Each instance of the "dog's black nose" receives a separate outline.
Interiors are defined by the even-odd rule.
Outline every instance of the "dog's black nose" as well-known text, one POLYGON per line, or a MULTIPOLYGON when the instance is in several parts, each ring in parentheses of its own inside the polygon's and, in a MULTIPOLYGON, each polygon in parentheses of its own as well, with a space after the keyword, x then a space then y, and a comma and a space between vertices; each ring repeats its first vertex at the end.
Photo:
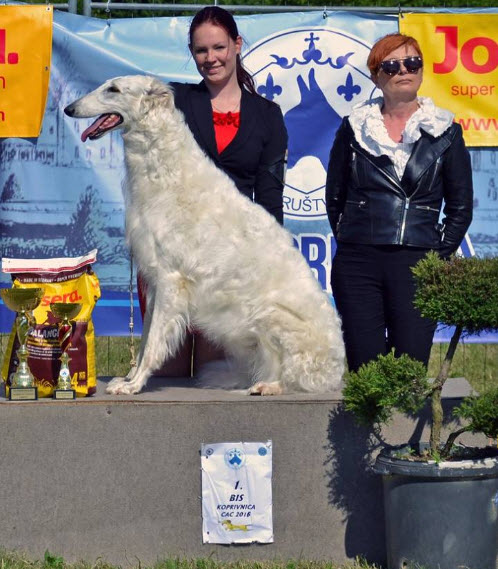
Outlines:
POLYGON ((74 104, 69 104, 71 105, 66 106, 64 110, 64 113, 69 116, 72 117, 74 114, 74 104))

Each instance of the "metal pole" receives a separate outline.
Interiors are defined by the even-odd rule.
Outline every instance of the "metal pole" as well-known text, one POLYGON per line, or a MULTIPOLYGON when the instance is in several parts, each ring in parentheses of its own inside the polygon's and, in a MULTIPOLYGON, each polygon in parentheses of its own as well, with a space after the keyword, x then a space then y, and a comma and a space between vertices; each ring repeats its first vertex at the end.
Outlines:
MULTIPOLYGON (((91 17, 92 13, 92 4, 91 0, 83 0, 83 15, 89 17, 91 17)), ((103 2, 103 7, 105 8, 107 4, 103 2)))
MULTIPOLYGON (((203 8, 213 4, 174 4, 170 3, 160 4, 135 3, 131 2, 122 3, 110 2, 93 2, 90 0, 83 0, 84 4, 84 15, 90 16, 92 9, 97 9, 134 10, 139 11, 143 10, 158 11, 191 11, 195 12, 203 8)), ((285 5, 276 6, 266 5, 227 5, 223 4, 223 8, 231 11, 261 13, 264 12, 296 12, 323 11, 323 8, 316 6, 307 6, 285 5)), ((327 6, 327 12, 340 11, 344 12, 377 13, 398 14, 398 7, 366 6, 327 6)), ((433 8, 415 7, 403 7, 403 12, 433 12, 433 8)), ((216 6, 219 0, 213 0, 216 6)))

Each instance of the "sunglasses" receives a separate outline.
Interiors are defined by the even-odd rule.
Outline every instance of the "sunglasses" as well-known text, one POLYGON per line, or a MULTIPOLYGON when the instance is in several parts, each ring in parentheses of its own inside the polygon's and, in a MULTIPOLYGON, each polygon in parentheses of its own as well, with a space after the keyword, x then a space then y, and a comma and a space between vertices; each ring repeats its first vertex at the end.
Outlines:
POLYGON ((385 60, 380 63, 379 68, 385 73, 390 76, 397 75, 400 71, 402 62, 407 72, 411 74, 416 74, 423 66, 423 62, 420 56, 405 57, 407 58, 385 60))

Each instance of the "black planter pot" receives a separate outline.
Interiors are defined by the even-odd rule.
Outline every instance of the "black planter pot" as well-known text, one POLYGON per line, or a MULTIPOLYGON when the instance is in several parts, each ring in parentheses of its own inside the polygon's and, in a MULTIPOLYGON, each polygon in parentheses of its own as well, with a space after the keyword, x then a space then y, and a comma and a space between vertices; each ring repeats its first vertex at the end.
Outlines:
POLYGON ((425 569, 497 569, 498 523, 498 449, 490 448, 489 458, 478 460, 447 461, 437 464, 433 462, 417 462, 396 458, 400 448, 383 451, 376 460, 374 471, 382 475, 383 479, 388 569, 406 569, 419 566, 425 569))

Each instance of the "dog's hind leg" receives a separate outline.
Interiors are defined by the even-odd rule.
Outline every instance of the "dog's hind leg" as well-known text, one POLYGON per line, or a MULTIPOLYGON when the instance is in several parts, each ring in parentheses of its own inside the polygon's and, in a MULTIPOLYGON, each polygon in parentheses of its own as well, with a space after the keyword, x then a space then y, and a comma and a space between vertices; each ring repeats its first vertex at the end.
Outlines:
POLYGON ((174 355, 184 339, 188 324, 189 288, 186 280, 179 273, 167 274, 165 282, 161 282, 161 287, 152 294, 152 298, 148 302, 140 352, 137 367, 125 378, 115 378, 109 384, 106 391, 112 394, 129 394, 138 393, 144 386, 151 374, 162 365, 164 361, 174 355))
POLYGON ((252 365, 253 369, 253 377, 256 382, 250 388, 248 392, 251 395, 279 395, 283 393, 283 387, 280 379, 283 355, 282 351, 282 347, 278 338, 269 333, 260 336, 252 365))

